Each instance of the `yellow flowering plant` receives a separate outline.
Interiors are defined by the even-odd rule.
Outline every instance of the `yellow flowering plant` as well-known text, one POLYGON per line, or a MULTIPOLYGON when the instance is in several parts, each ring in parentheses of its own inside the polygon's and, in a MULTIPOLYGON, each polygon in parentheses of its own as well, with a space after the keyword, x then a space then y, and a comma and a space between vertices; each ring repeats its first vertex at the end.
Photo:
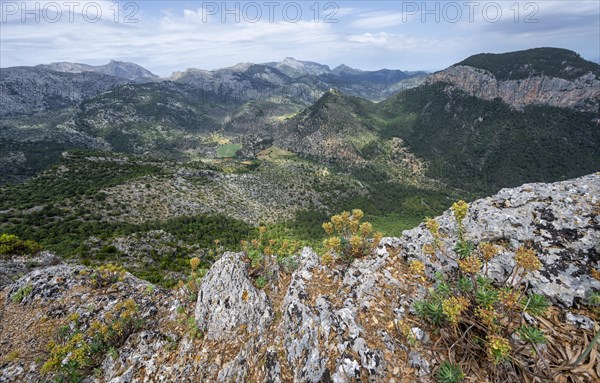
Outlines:
MULTIPOLYGON (((488 276, 489 263, 503 251, 502 247, 490 242, 473 243, 467 240, 464 223, 468 215, 469 205, 462 200, 452 205, 451 210, 457 226, 456 239, 452 252, 446 251, 438 221, 431 219, 425 220, 425 227, 432 235, 433 241, 423 246, 421 250, 424 258, 434 262, 438 251, 447 258, 453 259, 458 266, 445 273, 435 273, 435 286, 430 288, 425 299, 416 301, 413 306, 413 312, 436 328, 449 328, 441 333, 445 335, 441 340, 463 357, 469 354, 474 355, 478 358, 487 358, 495 365, 502 364, 510 368, 519 369, 542 364, 538 359, 544 356, 538 352, 531 353, 532 360, 525 362, 513 362, 517 352, 523 349, 523 343, 530 343, 535 350, 536 345, 546 342, 544 333, 536 326, 531 325, 525 321, 525 315, 542 316, 550 305, 542 295, 530 293, 521 284, 526 275, 541 269, 543 265, 535 251, 530 246, 523 246, 516 249, 514 257, 515 265, 508 279, 504 282, 494 283, 488 276)), ((420 276, 425 267, 421 261, 413 260, 408 263, 412 273, 420 276)))
POLYGON ((381 240, 382 234, 378 232, 373 233, 373 228, 371 223, 365 221, 361 222, 364 215, 363 211, 355 208, 352 212, 346 211, 331 217, 329 222, 322 223, 322 227, 328 236, 324 241, 324 246, 327 252, 323 258, 324 261, 330 262, 336 257, 347 262, 357 258, 365 256, 373 252, 381 240))

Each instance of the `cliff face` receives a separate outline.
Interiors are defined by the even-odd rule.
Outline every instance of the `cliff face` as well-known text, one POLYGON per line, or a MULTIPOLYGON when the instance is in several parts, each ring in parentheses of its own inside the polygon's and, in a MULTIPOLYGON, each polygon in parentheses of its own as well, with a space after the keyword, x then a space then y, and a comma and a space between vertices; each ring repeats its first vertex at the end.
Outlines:
MULTIPOLYGON (((417 322, 408 321, 413 302, 424 297, 431 282, 410 272, 407 260, 423 259, 430 277, 435 271, 457 267, 452 259, 441 257, 434 263, 422 254, 422 247, 433 240, 423 224, 398 238, 383 238, 376 253, 347 265, 323 265, 311 249, 305 248, 296 260, 297 268, 290 275, 276 267, 275 278, 263 290, 254 286, 243 253, 225 253, 206 274, 193 296, 186 287, 175 290, 164 290, 127 275, 120 281, 99 287, 93 280, 94 271, 78 266, 59 265, 39 267, 0 290, 0 372, 0 382, 37 382, 53 376, 40 374, 41 365, 49 356, 46 345, 57 338, 56 328, 60 326, 63 336, 77 329, 86 337, 102 324, 114 323, 115 318, 123 318, 125 307, 135 306, 134 317, 140 321, 137 327, 123 327, 128 330, 109 352, 94 354, 95 372, 91 367, 85 382, 190 382, 207 381, 230 382, 430 382, 442 351, 434 347, 434 334, 417 322), (401 323, 410 323, 409 329, 418 343, 413 345, 401 335, 401 323)), ((591 276, 600 266, 600 173, 553 184, 530 184, 517 188, 503 190, 495 196, 473 202, 464 224, 467 238, 477 243, 483 241, 503 243, 502 252, 491 265, 492 277, 501 280, 506 276, 516 249, 525 244, 537 250, 543 268, 533 273, 525 282, 536 291, 549 297, 556 305, 547 321, 548 355, 574 347, 591 334, 589 318, 571 313, 573 304, 600 288, 600 282, 591 276)), ((438 218, 443 245, 451 248, 456 228, 449 212, 438 218)), ((600 372, 592 368, 563 372, 578 381, 593 381, 600 378, 600 372)))
POLYGON ((442 82, 448 83, 447 91, 459 90, 473 96, 487 100, 501 99, 515 109, 521 110, 530 105, 546 105, 564 108, 570 108, 582 111, 597 112, 600 98, 600 81, 595 74, 589 73, 573 80, 546 76, 537 76, 515 80, 499 80, 491 73, 485 70, 468 66, 457 65, 433 74, 428 77, 426 82, 430 84, 442 82))

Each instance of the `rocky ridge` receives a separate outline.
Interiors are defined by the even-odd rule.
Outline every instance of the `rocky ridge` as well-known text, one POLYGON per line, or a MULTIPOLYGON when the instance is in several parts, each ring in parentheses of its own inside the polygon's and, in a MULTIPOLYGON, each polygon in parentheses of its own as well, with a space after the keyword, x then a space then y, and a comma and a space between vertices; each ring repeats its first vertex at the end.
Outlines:
MULTIPOLYGON (((291 275, 281 274, 262 291, 253 285, 243 254, 226 253, 212 267, 200 284, 196 301, 189 318, 181 315, 190 299, 184 290, 162 290, 127 274, 123 280, 100 290, 89 282, 91 269, 70 265, 41 266, 0 290, 0 315, 3 328, 0 334, 0 382, 36 382, 42 380, 39 361, 47 357, 44 344, 53 337, 53 329, 73 313, 79 314, 79 326, 84 331, 94 319, 104 318, 120 300, 133 299, 146 326, 128 337, 115 353, 106 355, 93 375, 86 377, 85 382, 185 382, 200 381, 243 382, 250 381, 273 382, 430 382, 438 364, 432 339, 434 335, 415 324, 410 330, 420 342, 413 346, 401 336, 398 327, 410 314, 412 302, 423 297, 430 282, 416 277, 409 271, 406 260, 420 259, 427 263, 430 276, 436 270, 454 267, 451 259, 440 258, 439 263, 431 262, 421 252, 422 245, 432 241, 423 225, 403 234, 401 238, 383 238, 376 254, 345 265, 324 266, 315 252, 305 247, 298 259, 298 267, 291 275), (192 336, 183 323, 195 325, 203 336, 192 336)), ((600 177, 599 173, 555 184, 529 184, 513 189, 504 189, 494 196, 473 202, 464 225, 468 240, 502 243, 504 251, 493 265, 494 274, 500 279, 511 265, 509 259, 519 245, 530 244, 538 253, 544 267, 527 280, 531 288, 553 299, 563 329, 568 329, 575 339, 591 335, 580 315, 568 311, 590 292, 600 290, 600 282, 591 276, 599 269, 600 217, 600 177)), ((454 228, 449 212, 438 218, 446 245, 451 247, 454 228)), ((595 381, 600 375, 592 366, 590 372, 564 371, 580 381, 595 381)))
POLYGON ((461 65, 457 65, 431 75, 426 80, 426 84, 441 83, 448 83, 447 91, 462 91, 470 95, 490 101, 499 98, 516 110, 521 110, 530 105, 546 105, 563 108, 570 108, 582 111, 597 112, 600 98, 600 81, 596 75, 590 72, 574 80, 570 80, 543 75, 514 80, 499 80, 491 72, 481 69, 461 65))
POLYGON ((160 78, 146 69, 134 63, 111 60, 108 64, 93 66, 93 65, 65 62, 56 62, 49 64, 36 65, 37 68, 50 69, 58 72, 71 73, 94 72, 114 76, 132 81, 141 82, 155 81, 160 78))

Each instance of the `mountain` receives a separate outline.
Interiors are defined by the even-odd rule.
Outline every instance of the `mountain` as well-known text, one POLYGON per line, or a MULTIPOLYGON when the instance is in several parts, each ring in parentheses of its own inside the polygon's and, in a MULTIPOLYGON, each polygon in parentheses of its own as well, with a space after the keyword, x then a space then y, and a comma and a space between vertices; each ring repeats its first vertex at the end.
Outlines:
MULTIPOLYGON (((199 269, 201 254, 183 258, 187 274, 176 287, 168 289, 137 278, 116 265, 100 268, 63 262, 58 257, 9 236, 2 237, 4 247, 0 257, 0 292, 2 331, 0 375, 7 381, 29 383, 48 380, 79 382, 88 380, 161 382, 188 381, 320 382, 385 381, 434 382, 444 368, 478 377, 477 381, 524 381, 532 374, 547 382, 555 375, 570 381, 592 382, 600 379, 593 340, 599 307, 592 297, 597 296, 600 286, 597 279, 598 207, 594 198, 600 194, 600 176, 592 175, 554 184, 528 184, 470 203, 461 227, 476 248, 497 250, 473 283, 454 281, 461 260, 456 256, 459 226, 451 209, 434 219, 440 227, 437 241, 424 224, 395 237, 382 238, 374 252, 343 262, 329 262, 308 246, 271 258, 268 251, 263 264, 251 251, 223 251, 211 265, 199 269), (509 282, 515 258, 520 263, 524 253, 530 261, 518 284, 509 282), (503 344, 505 361, 484 363, 496 343, 503 344), (456 319, 449 308, 451 304, 467 306, 456 319), (430 256, 427 249, 434 240, 441 250, 430 256), (497 321, 490 322, 480 317, 489 310, 497 321), (451 348, 456 360, 449 366, 447 351, 451 348), (575 366, 565 355, 581 360, 575 366), (591 355, 583 348, 589 343, 591 355), (544 353, 530 350, 543 347, 544 353)), ((131 236, 113 247, 105 246, 105 256, 125 250, 143 259, 175 263, 177 249, 185 245, 166 230, 154 230, 141 237, 131 236), (160 239, 171 245, 158 247, 160 239)))
POLYGON ((597 113, 600 106, 600 65, 586 61, 574 52, 555 48, 538 48, 531 50, 501 54, 482 54, 473 56, 443 71, 435 73, 427 79, 427 83, 448 83, 448 91, 458 90, 485 100, 501 99, 513 108, 521 110, 528 105, 545 105, 597 113))
POLYGON ((477 64, 480 68, 457 64, 443 71, 430 75, 425 84, 393 96, 378 105, 378 118, 382 121, 381 132, 384 137, 402 137, 409 149, 428 164, 427 176, 443 180, 452 186, 485 193, 531 181, 550 181, 580 176, 600 169, 600 131, 598 127, 598 106, 600 91, 597 75, 600 66, 580 59, 573 51, 546 49, 495 55, 485 55, 465 60, 462 64, 477 64), (531 77, 514 80, 497 80, 493 73, 481 68, 507 68, 512 68, 500 77, 531 70, 531 77), (564 79, 543 74, 567 73, 576 75, 563 74, 564 79), (532 56, 533 63, 525 61, 532 56))
POLYGON ((211 71, 192 69, 176 73, 168 80, 143 84, 123 83, 124 79, 92 72, 64 73, 37 68, 8 68, 1 73, 8 102, 3 104, 5 116, 2 120, 0 167, 5 180, 23 179, 34 174, 45 164, 56 161, 62 151, 72 148, 104 149, 133 154, 153 154, 158 157, 185 160, 201 158, 211 160, 221 156, 257 159, 274 146, 325 166, 332 166, 369 182, 392 179, 422 186, 442 182, 447 186, 482 195, 529 181, 550 181, 579 176, 598 170, 598 65, 582 60, 576 53, 559 49, 545 48, 497 55, 476 55, 424 79, 421 74, 390 70, 360 71, 343 65, 332 70, 318 64, 289 58, 279 63, 258 64, 246 63, 211 71), (46 143, 53 156, 41 155, 38 148, 46 143), (38 92, 36 81, 51 90, 50 95, 38 92), (373 103, 385 94, 394 93, 386 99, 373 103), (27 115, 45 110, 38 116, 27 115))
POLYGON ((360 98, 344 95, 335 90, 331 90, 326 93, 314 104, 286 122, 276 142, 283 147, 325 163, 344 161, 351 164, 362 161, 360 149, 368 144, 376 137, 371 128, 359 116, 366 114, 365 110, 371 107, 371 103, 360 98))
POLYGON ((286 57, 283 61, 279 62, 275 62, 265 63, 264 65, 270 66, 275 68, 292 78, 296 78, 308 75, 318 75, 330 72, 329 66, 313 62, 307 61, 303 61, 297 60, 291 57, 286 57))
POLYGON ((69 73, 95 72, 113 76, 136 82, 147 82, 156 81, 160 78, 146 69, 134 63, 111 60, 108 64, 95 66, 84 64, 64 62, 58 62, 47 64, 37 65, 36 68, 46 69, 60 72, 69 73))
POLYGON ((331 70, 325 65, 287 58, 282 61, 263 64, 240 63, 232 67, 209 71, 192 68, 182 72, 175 72, 169 79, 207 90, 228 92, 230 96, 245 101, 252 99, 280 102, 289 102, 308 107, 329 89, 334 88, 346 94, 375 101, 379 101, 398 91, 416 86, 424 80, 426 72, 405 72, 397 70, 362 71, 343 65, 331 70))
POLYGON ((23 115, 51 109, 58 109, 73 106, 80 102, 127 82, 125 79, 109 75, 94 72, 66 73, 42 68, 22 67, 13 67, 11 68, 1 68, 0 73, 0 98, 2 102, 0 106, 0 116, 23 115))

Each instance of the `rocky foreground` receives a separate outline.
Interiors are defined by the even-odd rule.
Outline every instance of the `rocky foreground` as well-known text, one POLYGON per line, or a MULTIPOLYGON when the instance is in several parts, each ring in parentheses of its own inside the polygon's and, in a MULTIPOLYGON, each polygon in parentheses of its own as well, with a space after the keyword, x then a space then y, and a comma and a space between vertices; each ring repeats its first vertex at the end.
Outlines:
MULTIPOLYGON (((78 344, 61 354, 53 344, 70 334, 84 333, 84 338, 121 340, 103 352, 101 342, 84 382, 352 382, 435 382, 434 373, 452 351, 437 347, 439 335, 413 315, 413 301, 424 298, 435 272, 457 267, 451 258, 440 256, 434 261, 421 252, 424 245, 432 241, 431 233, 422 225, 396 238, 384 238, 375 254, 346 265, 323 265, 318 254, 306 247, 298 258, 298 267, 290 274, 282 273, 262 290, 256 287, 249 275, 244 253, 224 253, 194 289, 184 285, 176 290, 165 290, 127 274, 119 282, 103 284, 93 277, 94 270, 63 263, 46 252, 36 258, 3 260, 0 269, 0 382, 48 382, 58 376, 50 361, 54 357, 54 368, 73 358, 78 346, 94 351, 93 344, 78 344), (408 266, 413 259, 424 262, 426 278, 414 274, 408 266), (401 323, 409 323, 413 342, 401 333, 401 323), (28 272, 17 280, 18 274, 28 272)), ((597 361, 598 345, 576 368, 573 364, 593 335, 594 318, 580 306, 592 292, 600 292, 600 281, 594 278, 600 269, 600 173, 552 184, 529 184, 513 189, 504 189, 494 196, 471 203, 464 225, 467 238, 475 243, 486 242, 502 244, 502 253, 489 264, 492 278, 500 282, 508 277, 515 250, 524 243, 536 250, 543 267, 522 281, 534 291, 548 297, 553 303, 547 318, 537 319, 549 339, 546 350, 551 367, 562 371, 556 381, 591 382, 600 380, 600 368, 597 361)), ((437 218, 443 243, 452 248, 456 227, 450 212, 437 218)), ((469 381, 490 381, 484 360, 479 366, 465 367, 469 381)))

